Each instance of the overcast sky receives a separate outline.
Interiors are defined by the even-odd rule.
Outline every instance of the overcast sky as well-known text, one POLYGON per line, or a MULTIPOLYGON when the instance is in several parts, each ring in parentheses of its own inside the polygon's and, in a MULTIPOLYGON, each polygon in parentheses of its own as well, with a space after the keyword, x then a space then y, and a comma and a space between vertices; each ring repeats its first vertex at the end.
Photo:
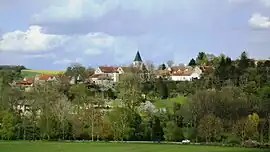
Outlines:
POLYGON ((87 66, 128 64, 132 62, 138 48, 144 60, 150 60, 156 63, 166 62, 168 60, 172 60, 176 63, 186 63, 200 51, 216 54, 224 53, 234 58, 238 57, 242 51, 246 50, 251 57, 263 59, 270 57, 270 0, 0 0, 0 64, 22 64, 29 68, 38 69, 64 69, 72 62, 79 62, 87 66))

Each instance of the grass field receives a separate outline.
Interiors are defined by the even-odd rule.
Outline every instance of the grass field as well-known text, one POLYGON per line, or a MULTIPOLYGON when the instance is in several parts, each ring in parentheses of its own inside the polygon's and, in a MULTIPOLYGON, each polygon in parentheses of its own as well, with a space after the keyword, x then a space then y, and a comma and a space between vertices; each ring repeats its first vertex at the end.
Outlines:
POLYGON ((164 99, 162 100, 158 100, 152 103, 158 108, 168 108, 170 110, 174 109, 173 108, 173 104, 176 103, 182 104, 186 102, 186 97, 182 96, 177 96, 179 97, 164 99))
POLYGON ((64 71, 56 70, 22 70, 21 72, 23 77, 32 76, 39 74, 50 74, 54 75, 62 73, 64 73, 64 71))
POLYGON ((3 152, 263 152, 266 150, 254 149, 239 148, 229 147, 223 147, 203 146, 182 145, 158 144, 154 144, 148 143, 150 144, 126 143, 75 143, 53 142, 0 142, 0 151, 3 152))

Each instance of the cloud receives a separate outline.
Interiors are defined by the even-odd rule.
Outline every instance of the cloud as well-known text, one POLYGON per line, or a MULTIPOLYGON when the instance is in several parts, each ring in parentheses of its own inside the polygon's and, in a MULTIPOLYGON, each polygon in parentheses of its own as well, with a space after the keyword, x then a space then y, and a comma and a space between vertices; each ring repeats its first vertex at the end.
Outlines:
POLYGON ((81 58, 76 58, 75 60, 67 59, 56 60, 52 63, 55 64, 67 66, 72 63, 82 63, 83 61, 83 59, 81 58))
POLYGON ((266 7, 270 7, 270 0, 260 0, 260 2, 266 6, 266 7))
POLYGON ((264 6, 267 7, 269 7, 270 5, 270 0, 227 0, 230 2, 228 3, 235 4, 240 4, 249 3, 253 3, 254 2, 259 3, 264 6))
POLYGON ((53 5, 53 4, 39 13, 33 16, 33 20, 40 22, 62 22, 68 20, 77 20, 85 17, 89 17, 95 19, 101 17, 109 12, 117 9, 128 10, 132 10, 140 12, 147 16, 152 14, 179 8, 182 6, 177 6, 174 4, 181 4, 183 5, 188 4, 186 0, 181 0, 184 2, 180 2, 177 0, 172 0, 168 1, 160 0, 147 0, 149 1, 141 0, 128 0, 130 1, 122 0, 64 0, 61 5, 53 5))
POLYGON ((254 13, 250 19, 249 20, 249 24, 254 27, 258 28, 262 28, 267 29, 265 28, 270 28, 270 18, 265 16, 263 16, 259 13, 254 13))
POLYGON ((222 0, 218 4, 216 0, 199 1, 193 0, 171 0, 167 1, 163 0, 106 0, 63 0, 61 5, 53 4, 32 16, 32 24, 43 26, 46 30, 47 33, 68 34, 83 34, 95 32, 101 32, 116 36, 137 36, 150 33, 158 33, 162 34, 175 33, 175 30, 181 26, 185 27, 186 26, 192 27, 193 26, 205 28, 213 25, 209 22, 206 22, 205 19, 210 19, 216 17, 216 10, 220 13, 225 13, 226 1, 222 0))
POLYGON ((28 59, 45 59, 43 58, 51 59, 55 59, 57 56, 53 53, 40 53, 38 54, 29 54, 23 55, 23 58, 28 59))
POLYGON ((39 26, 30 26, 28 30, 25 32, 18 30, 11 32, 5 33, 2 35, 2 39, 0 39, 0 51, 27 52, 48 51, 54 49, 66 41, 65 37, 51 34, 42 34, 42 28, 39 26))
POLYGON ((2 40, 0 40, 0 53, 8 54, 12 53, 24 60, 28 62, 27 60, 37 60, 39 59, 48 62, 52 62, 57 65, 61 65, 68 64, 71 62, 82 62, 86 60, 95 63, 101 63, 103 58, 107 56, 108 61, 119 63, 124 63, 130 60, 128 57, 130 57, 130 52, 137 51, 136 39, 131 38, 112 36, 105 33, 94 33, 71 35, 66 35, 46 34, 43 28, 39 26, 34 25, 30 26, 28 30, 24 31, 17 30, 12 32, 7 32, 3 34, 2 40), (102 59, 98 59, 97 56, 100 58, 102 59))

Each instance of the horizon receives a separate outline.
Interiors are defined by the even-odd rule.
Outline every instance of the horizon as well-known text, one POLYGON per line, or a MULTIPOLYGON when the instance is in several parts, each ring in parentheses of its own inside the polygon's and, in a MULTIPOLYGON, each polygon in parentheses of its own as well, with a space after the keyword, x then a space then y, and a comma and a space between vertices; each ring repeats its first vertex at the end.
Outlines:
POLYGON ((270 0, 259 0, 255 1, 247 0, 207 0, 203 1, 191 0, 150 0, 146 1, 140 0, 104 0, 100 1, 94 0, 64 0, 58 1, 46 0, 36 1, 32 0, 20 1, 7 1, 5 0, 0 2, 0 16, 2 25, 0 25, 0 65, 5 64, 15 65, 19 64, 31 69, 50 69, 55 70, 64 69, 71 63, 78 62, 85 66, 96 67, 100 65, 114 65, 131 64, 138 48, 144 61, 152 61, 156 65, 164 63, 169 60, 173 61, 177 64, 184 63, 188 63, 191 58, 196 58, 198 52, 203 52, 210 53, 215 55, 224 54, 234 59, 239 57, 241 52, 246 51, 250 57, 258 59, 268 59, 270 56, 270 39, 268 35, 270 35, 270 0))
MULTIPOLYGON (((89 68, 90 67, 95 69, 101 66, 127 66, 131 64, 132 64, 133 60, 132 61, 132 62, 124 64, 117 64, 119 65, 111 64, 102 64, 94 66, 90 66, 81 64, 83 66, 87 68, 89 68)), ((28 69, 24 69, 27 70, 40 70, 47 71, 45 70, 56 71, 64 71, 69 67, 67 66, 71 66, 69 65, 74 63, 70 63, 71 64, 66 65, 66 67, 62 69, 42 69, 36 68, 38 69, 29 68, 25 66, 28 69)), ((247 51, 245 51, 250 59, 253 59, 257 61, 260 60, 269 60, 269 57, 265 58, 266 59, 255 58, 251 57, 247 51)), ((196 56, 191 58, 190 58, 187 63, 175 63, 172 65, 176 66, 182 64, 184 64, 186 67, 188 64, 188 63, 191 59, 195 59, 196 61, 196 56)), ((165 60, 165 62, 156 63, 151 61, 152 62, 155 67, 160 65, 163 64, 167 64, 165 60)), ((0 66, 23 66, 25 65, 19 65, 5 64, 1 64, 0 62, 0 66)), ((229 56, 232 60, 236 60, 239 59, 241 54, 238 55, 240 56, 233 58, 232 59, 229 55, 228 58, 229 56)), ((143 56, 141 55, 142 58, 144 63, 146 62, 144 61, 149 61, 151 60, 144 60, 143 56)), ((222 54, 217 55, 215 54, 214 54, 212 55, 218 56, 222 54)), ((207 54, 209 53, 207 52, 203 52, 207 54)), ((227 56, 226 54, 223 55, 227 56)), ((241 51, 240 53, 242 53, 241 51)), ((75 63, 77 62, 73 62, 75 63)))

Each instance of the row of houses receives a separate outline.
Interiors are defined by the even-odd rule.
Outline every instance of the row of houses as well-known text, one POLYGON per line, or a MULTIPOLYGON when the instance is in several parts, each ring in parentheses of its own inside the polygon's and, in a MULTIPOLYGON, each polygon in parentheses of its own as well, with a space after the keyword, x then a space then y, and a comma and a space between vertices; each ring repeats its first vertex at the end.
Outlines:
MULTIPOLYGON (((100 66, 96 68, 93 75, 90 76, 86 79, 89 81, 98 84, 103 84, 116 83, 120 81, 120 77, 124 74, 129 73, 136 71, 145 70, 149 72, 149 71, 143 62, 140 54, 139 51, 136 54, 134 61, 132 66, 100 66)), ((198 66, 194 67, 181 65, 182 66, 173 66, 162 70, 158 70, 152 71, 158 77, 164 77, 170 80, 175 81, 191 81, 194 79, 200 79, 201 75, 204 71, 213 69, 212 67, 206 66, 198 66)), ((15 85, 31 87, 35 84, 40 83, 51 81, 57 81, 61 79, 62 78, 58 75, 39 74, 32 77, 26 77, 22 80, 13 82, 12 85, 15 85)), ((74 84, 75 80, 76 79, 80 79, 80 77, 76 77, 78 78, 68 78, 69 83, 74 84)))

